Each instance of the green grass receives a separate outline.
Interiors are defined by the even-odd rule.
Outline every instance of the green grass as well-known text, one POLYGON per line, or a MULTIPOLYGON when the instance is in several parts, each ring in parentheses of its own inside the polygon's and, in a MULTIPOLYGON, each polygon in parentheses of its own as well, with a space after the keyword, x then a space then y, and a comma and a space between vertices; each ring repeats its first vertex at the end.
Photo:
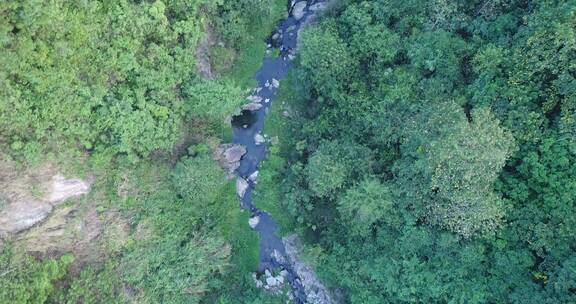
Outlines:
POLYGON ((222 215, 218 218, 221 220, 218 224, 218 228, 226 239, 232 246, 232 263, 237 272, 243 273, 247 273, 257 268, 259 255, 259 242, 258 235, 250 229, 248 222, 250 214, 244 211, 239 207, 239 203, 235 193, 235 182, 230 182, 223 190, 219 199, 223 202, 216 211, 222 215))
POLYGON ((230 182, 224 188, 217 200, 221 202, 213 211, 214 215, 218 218, 217 228, 231 246, 232 254, 229 267, 225 275, 221 278, 219 286, 215 286, 212 292, 205 297, 202 303, 217 303, 221 304, 244 303, 265 303, 276 304, 286 303, 286 298, 282 295, 272 295, 262 290, 255 287, 251 274, 257 270, 259 261, 259 239, 258 234, 249 227, 248 222, 250 214, 239 207, 239 203, 235 193, 235 182, 230 182))

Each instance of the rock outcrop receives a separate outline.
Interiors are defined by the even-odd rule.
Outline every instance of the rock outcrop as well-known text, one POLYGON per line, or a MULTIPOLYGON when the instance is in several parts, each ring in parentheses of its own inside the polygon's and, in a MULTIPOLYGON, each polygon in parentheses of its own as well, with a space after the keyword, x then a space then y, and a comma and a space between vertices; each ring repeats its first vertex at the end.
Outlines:
MULTIPOLYGON (((70 198, 86 194, 90 191, 90 182, 79 179, 67 179, 58 174, 53 176, 51 180, 42 182, 36 187, 45 191, 42 196, 27 195, 23 192, 18 195, 7 195, 12 197, 0 213, 0 237, 5 237, 25 230, 46 219, 53 209, 70 198)), ((17 186, 13 189, 6 189, 6 191, 18 191, 17 186)))
POLYGON ((332 298, 328 290, 319 280, 316 276, 314 270, 309 266, 302 262, 299 256, 299 253, 301 246, 298 236, 294 234, 282 238, 288 261, 303 285, 306 296, 307 303, 316 304, 328 304, 335 303, 332 298))
POLYGON ((240 166, 240 161, 242 157, 247 153, 246 148, 241 145, 233 144, 224 144, 219 146, 216 150, 214 154, 214 159, 219 161, 220 164, 224 169, 227 173, 229 179, 233 178, 235 170, 240 166))
POLYGON ((258 134, 255 134, 254 139, 256 145, 260 145, 266 142, 266 140, 264 136, 263 137, 260 133, 256 133, 258 134))

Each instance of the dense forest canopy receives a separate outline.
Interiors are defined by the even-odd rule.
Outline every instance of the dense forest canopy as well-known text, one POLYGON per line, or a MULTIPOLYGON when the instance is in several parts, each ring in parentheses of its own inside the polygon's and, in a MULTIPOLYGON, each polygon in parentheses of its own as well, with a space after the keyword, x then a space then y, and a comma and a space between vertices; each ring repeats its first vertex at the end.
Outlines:
MULTIPOLYGON (((343 303, 576 303, 576 2, 569 0, 335 0, 325 14, 303 31, 293 71, 280 89, 288 110, 274 105, 268 127, 278 133, 255 194, 256 205, 264 202, 279 223, 302 234, 310 263, 343 303)), ((61 252, 33 257, 17 241, 0 243, 0 303, 283 303, 287 300, 256 289, 251 273, 258 267, 258 238, 247 226, 249 214, 239 212, 233 186, 213 158, 213 151, 229 131, 224 121, 243 101, 252 76, 265 54, 265 40, 288 7, 285 0, 127 0, 35 1, 8 0, 0 2, 0 160, 20 163, 22 168, 55 159, 65 162, 80 161, 95 181, 85 209, 92 209, 104 227, 93 247, 94 259, 61 252), (213 75, 200 75, 198 50, 205 41, 213 75)), ((5 204, 0 192, 0 213, 5 204)))
POLYGON ((326 280, 341 290, 347 303, 568 303, 576 301, 576 118, 576 3, 572 1, 533 1, 521 0, 485 1, 407 0, 357 1, 340 1, 334 10, 317 25, 303 33, 299 68, 292 78, 300 100, 294 105, 302 114, 295 117, 289 141, 282 154, 288 162, 284 169, 282 205, 292 214, 318 252, 318 267, 326 280))

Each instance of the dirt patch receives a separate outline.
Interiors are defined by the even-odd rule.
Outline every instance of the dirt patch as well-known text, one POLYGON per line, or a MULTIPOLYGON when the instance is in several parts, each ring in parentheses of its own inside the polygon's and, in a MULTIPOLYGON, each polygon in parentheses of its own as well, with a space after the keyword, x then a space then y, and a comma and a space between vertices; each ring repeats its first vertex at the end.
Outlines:
POLYGON ((216 44, 212 28, 209 25, 204 26, 205 30, 204 36, 202 38, 199 42, 196 51, 196 67, 198 74, 206 78, 211 79, 214 77, 212 67, 210 60, 210 48, 216 44))

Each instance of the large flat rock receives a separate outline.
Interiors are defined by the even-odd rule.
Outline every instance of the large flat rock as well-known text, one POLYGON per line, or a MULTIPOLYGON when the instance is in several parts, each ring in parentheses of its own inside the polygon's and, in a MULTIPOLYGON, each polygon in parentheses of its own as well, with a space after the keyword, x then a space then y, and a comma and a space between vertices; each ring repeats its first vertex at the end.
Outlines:
MULTIPOLYGON (((46 219, 55 207, 64 202, 70 198, 86 194, 90 191, 90 182, 79 179, 67 179, 58 174, 53 176, 51 180, 43 182, 39 187, 48 190, 42 197, 35 197, 31 194, 23 193, 23 189, 18 189, 18 195, 12 195, 10 199, 0 213, 0 238, 23 231, 46 219)), ((6 193, 15 189, 5 189, 6 193)))

